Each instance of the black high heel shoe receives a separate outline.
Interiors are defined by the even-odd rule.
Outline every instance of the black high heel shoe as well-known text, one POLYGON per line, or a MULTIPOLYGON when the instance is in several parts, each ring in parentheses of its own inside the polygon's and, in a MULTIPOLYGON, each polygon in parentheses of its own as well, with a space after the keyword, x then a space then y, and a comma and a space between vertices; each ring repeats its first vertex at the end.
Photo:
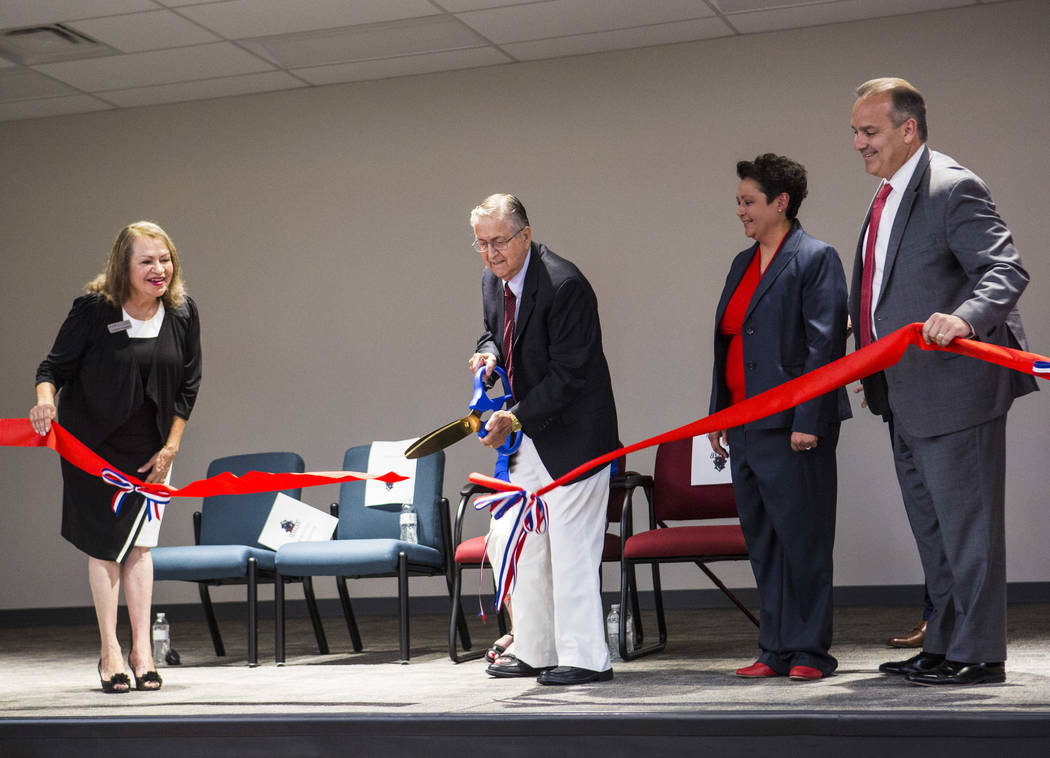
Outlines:
POLYGON ((162 688, 163 681, 158 672, 154 669, 146 672, 140 675, 136 673, 135 677, 136 681, 135 686, 135 690, 146 691, 156 691, 162 688), (156 686, 144 686, 144 685, 156 683, 156 686))
POLYGON ((102 692, 110 694, 120 694, 129 692, 131 688, 131 683, 127 674, 122 672, 112 675, 108 680, 102 678, 101 669, 101 659, 99 659, 98 670, 102 692))

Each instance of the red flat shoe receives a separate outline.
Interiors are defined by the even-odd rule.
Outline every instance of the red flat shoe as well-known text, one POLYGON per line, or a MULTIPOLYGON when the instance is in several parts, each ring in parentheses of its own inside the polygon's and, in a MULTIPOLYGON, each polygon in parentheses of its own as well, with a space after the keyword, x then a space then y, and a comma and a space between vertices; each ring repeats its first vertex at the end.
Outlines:
POLYGON ((799 665, 791 668, 789 674, 790 679, 798 681, 809 681, 821 679, 824 675, 820 670, 812 667, 799 665))
POLYGON ((739 669, 735 672, 737 676, 747 678, 767 678, 781 676, 767 665, 761 662, 756 662, 749 666, 739 669))

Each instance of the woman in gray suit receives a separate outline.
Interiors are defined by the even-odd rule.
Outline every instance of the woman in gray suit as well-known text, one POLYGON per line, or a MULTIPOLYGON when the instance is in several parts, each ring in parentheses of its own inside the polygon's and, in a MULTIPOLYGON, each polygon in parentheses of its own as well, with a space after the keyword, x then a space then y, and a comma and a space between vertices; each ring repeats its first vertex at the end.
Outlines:
MULTIPOLYGON (((758 661, 735 672, 751 679, 789 675, 794 680, 817 680, 834 672, 838 661, 828 653, 832 639, 832 556, 835 522, 837 479, 835 451, 841 420, 852 416, 844 388, 760 420, 708 435, 714 452, 730 458, 735 497, 761 599, 758 661)), ((737 215, 753 244, 733 259, 716 313, 714 377, 710 409, 713 413, 843 357, 846 341, 847 293, 842 265, 834 248, 808 235, 797 220, 798 209, 807 192, 805 167, 787 157, 766 154, 738 163, 737 215)))

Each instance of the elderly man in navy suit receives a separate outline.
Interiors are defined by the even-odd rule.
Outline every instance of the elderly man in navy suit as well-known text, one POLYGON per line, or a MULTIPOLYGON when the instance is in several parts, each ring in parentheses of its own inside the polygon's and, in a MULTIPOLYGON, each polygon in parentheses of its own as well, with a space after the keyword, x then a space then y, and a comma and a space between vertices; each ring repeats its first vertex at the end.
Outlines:
MULTIPOLYGON (((862 380, 867 406, 889 422, 897 475, 935 610, 928 621, 923 651, 909 660, 882 664, 880 670, 919 685, 959 685, 1005 682, 1006 636, 1006 588, 1004 515, 1006 414, 1014 398, 1035 390, 1034 378, 954 353, 909 350, 898 364, 862 380)), ((849 308, 859 347, 912 322, 923 322, 922 335, 927 342, 945 345, 956 339, 975 339, 1015 348, 1027 346, 1016 304, 1029 279, 1009 231, 998 214, 985 183, 953 159, 927 148, 926 106, 920 92, 901 78, 878 78, 859 86, 851 120, 855 149, 861 154, 867 172, 882 179, 858 241, 849 308)))
MULTIPOLYGON (((583 463, 618 447, 616 412, 608 366, 603 351, 596 295, 577 267, 534 240, 524 205, 513 195, 499 194, 488 197, 470 213, 476 247, 486 266, 482 281, 484 330, 469 361, 470 371, 499 364, 508 374, 515 401, 511 409, 493 412, 486 425, 485 445, 498 448, 512 431, 523 431, 522 445, 509 462, 510 480, 533 492, 583 463)), ((537 677, 540 684, 567 685, 612 679, 613 674, 605 638, 598 573, 604 541, 610 473, 606 465, 546 494, 548 525, 546 533, 530 533, 520 556, 513 595, 514 654, 497 659, 486 671, 494 677, 537 677)), ((490 542, 514 519, 510 512, 494 524, 490 542)))

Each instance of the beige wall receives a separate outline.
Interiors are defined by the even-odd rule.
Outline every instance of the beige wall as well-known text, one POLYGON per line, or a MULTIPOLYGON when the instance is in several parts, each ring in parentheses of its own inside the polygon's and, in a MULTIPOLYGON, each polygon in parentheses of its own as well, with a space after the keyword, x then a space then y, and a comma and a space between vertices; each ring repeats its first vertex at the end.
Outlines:
MULTIPOLYGON (((1049 73, 1045 45, 1050 3, 1031 0, 834 26, 427 76, 0 125, 0 253, 3 257, 0 417, 22 417, 32 403, 33 373, 81 284, 97 271, 119 226, 142 217, 157 220, 174 236, 203 319, 205 360, 203 388, 175 467, 176 484, 199 478, 214 456, 264 449, 296 449, 313 469, 338 469, 344 448, 366 440, 410 438, 461 413, 469 390, 465 363, 480 325, 479 260, 469 247, 468 210, 491 191, 515 191, 529 207, 536 237, 582 266, 598 292, 624 442, 637 441, 705 415, 710 382, 712 314, 731 256, 747 244, 734 215, 735 161, 767 150, 788 154, 808 166, 812 190, 799 216, 808 231, 838 247, 848 272, 860 222, 875 185, 851 147, 852 87, 873 75, 900 74, 921 87, 929 102, 932 146, 955 156, 987 180, 1033 277, 1021 304, 1033 350, 1050 352, 1050 265, 1044 247, 1049 73)), ((49 450, 0 450, 0 502, 3 510, 0 609, 87 604, 84 559, 58 536, 60 491, 57 461, 49 450)), ((856 415, 842 432, 836 582, 841 585, 920 583, 922 578, 894 479, 884 425, 854 403, 856 415)), ((1046 522, 1048 397, 1045 393, 1017 402, 1009 427, 1008 547, 1010 581, 1050 580, 1046 522)), ((449 450, 446 492, 453 498, 466 474, 492 465, 480 446, 467 441, 449 450)), ((194 500, 176 501, 164 526, 163 544, 188 543, 194 500)), ((165 582, 155 591, 158 604, 195 600, 193 589, 165 582)), ((668 573, 670 586, 707 586, 689 571, 668 573)), ((306 490, 305 500, 325 508, 335 488, 306 490)), ((753 584, 747 567, 728 569, 731 585, 753 584)), ((652 452, 632 456, 632 468, 651 470, 652 452)), ((361 583, 355 593, 393 592, 393 586, 361 583)), ((333 584, 322 579, 319 591, 334 596, 333 584)), ((440 581, 420 591, 442 592, 440 581)))

